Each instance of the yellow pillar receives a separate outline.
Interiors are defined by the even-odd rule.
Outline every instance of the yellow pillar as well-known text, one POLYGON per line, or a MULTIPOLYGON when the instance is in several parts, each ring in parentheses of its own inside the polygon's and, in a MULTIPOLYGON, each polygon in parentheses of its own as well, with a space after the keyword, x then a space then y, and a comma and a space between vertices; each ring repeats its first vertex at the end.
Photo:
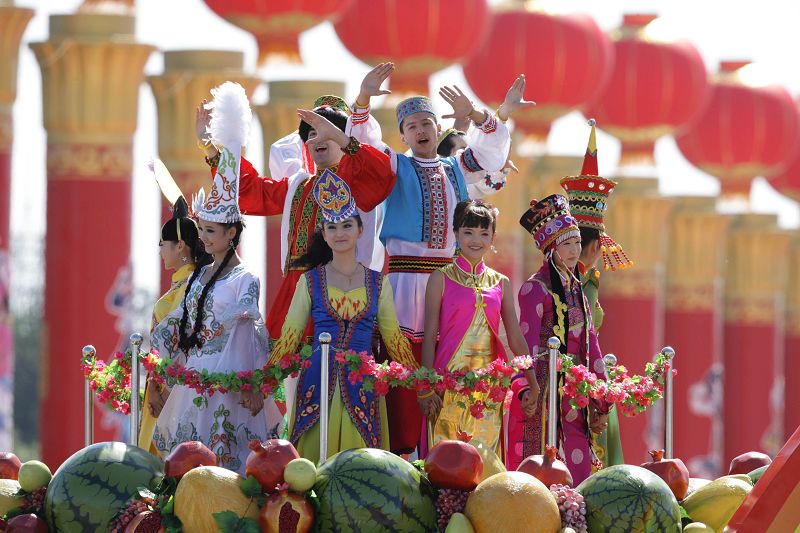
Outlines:
POLYGON ((399 153, 405 153, 409 147, 402 142, 398 124, 396 111, 394 106, 390 107, 378 107, 372 108, 372 114, 381 127, 383 142, 399 153))
MULTIPOLYGON (((800 388, 800 274, 800 236, 795 232, 790 253, 788 285, 786 304, 786 314, 784 348, 784 361, 785 389, 788 393, 787 398, 800 388)), ((795 429, 800 426, 800 402, 794 401, 789 401, 785 403, 784 424, 784 439, 788 439, 795 429)))
POLYGON ((724 340, 725 391, 723 464, 739 454, 752 449, 776 453, 782 443, 783 401, 778 393, 782 390, 784 314, 787 286, 790 234, 778 228, 776 215, 744 214, 735 217, 732 223, 727 258, 724 340))
POLYGON ((12 323, 8 307, 10 282, 7 275, 11 272, 9 263, 11 172, 11 157, 13 134, 12 107, 16 97, 19 47, 23 33, 34 12, 30 9, 13 6, 11 2, 6 3, 0 2, 0 398, 4 399, 0 404, 0 450, 13 450, 13 399, 14 349, 12 323))
MULTIPOLYGON (((44 125, 47 132, 47 215, 43 357, 42 448, 43 460, 54 467, 82 446, 83 380, 75 361, 83 346, 92 342, 103 356, 112 352, 123 342, 128 332, 116 329, 127 309, 121 301, 130 289, 130 259, 132 142, 137 123, 138 101, 144 66, 154 47, 136 43, 133 16, 79 14, 50 16, 49 40, 31 45, 42 71, 44 125)), ((119 434, 110 420, 97 422, 95 440, 118 439, 119 434)))
POLYGON ((249 97, 260 83, 260 79, 247 75, 243 70, 243 53, 236 51, 205 50, 164 51, 164 74, 147 78, 156 100, 158 112, 158 147, 159 155, 188 199, 203 185, 207 190, 211 184, 208 166, 204 163, 203 154, 196 146, 195 123, 195 108, 203 98, 211 100, 210 89, 226 81, 241 83, 249 97))

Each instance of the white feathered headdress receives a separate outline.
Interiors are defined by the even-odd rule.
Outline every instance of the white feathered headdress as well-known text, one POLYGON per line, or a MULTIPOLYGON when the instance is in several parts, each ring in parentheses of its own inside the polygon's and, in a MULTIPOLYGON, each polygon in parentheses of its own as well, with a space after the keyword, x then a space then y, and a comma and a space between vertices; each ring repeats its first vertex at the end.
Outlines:
POLYGON ((208 130, 211 135, 211 141, 218 149, 220 154, 212 188, 207 197, 202 189, 193 200, 198 218, 208 221, 222 223, 230 223, 242 220, 238 204, 240 161, 242 149, 246 144, 252 119, 252 113, 245 90, 239 83, 226 82, 210 91, 214 100, 205 106, 211 110, 211 118, 208 130))

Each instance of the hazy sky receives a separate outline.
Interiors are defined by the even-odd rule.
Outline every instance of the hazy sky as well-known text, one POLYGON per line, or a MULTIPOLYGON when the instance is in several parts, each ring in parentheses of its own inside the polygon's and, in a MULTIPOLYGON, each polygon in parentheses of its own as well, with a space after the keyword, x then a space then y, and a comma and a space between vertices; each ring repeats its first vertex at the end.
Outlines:
MULTIPOLYGON (((696 44, 710 72, 715 72, 720 59, 749 59, 757 63, 766 79, 785 85, 793 95, 800 94, 800 69, 796 69, 796 51, 800 49, 797 24, 800 19, 800 3, 783 0, 762 0, 758 2, 734 2, 718 0, 687 1, 615 0, 560 0, 540 3, 563 11, 581 11, 591 14, 602 28, 609 31, 620 24, 624 12, 654 12, 661 15, 663 27, 677 38, 689 39, 696 44)), ((39 236, 45 231, 45 133, 42 126, 40 70, 28 43, 48 39, 48 15, 74 12, 81 0, 16 0, 17 5, 34 8, 37 12, 26 31, 20 53, 18 97, 14 109, 14 136, 12 200, 12 235, 39 236)), ((137 39, 163 50, 212 48, 244 51, 246 70, 256 72, 256 46, 253 37, 217 17, 201 0, 137 0, 137 39)), ((139 125, 135 138, 134 181, 135 212, 133 241, 136 254, 136 284, 155 292, 160 269, 157 253, 160 194, 145 164, 156 153, 156 104, 148 86, 143 84, 140 91, 139 125)), ((367 67, 343 48, 330 24, 323 24, 305 33, 301 38, 302 67, 267 68, 257 73, 266 80, 309 78, 346 80, 348 98, 354 98, 367 67)), ((655 149, 661 191, 665 194, 717 194, 718 181, 692 167, 681 155, 672 138, 661 138, 655 149)), ((584 152, 586 132, 585 119, 577 112, 556 121, 547 144, 551 153, 580 155, 584 152)), ((797 227, 800 217, 797 205, 777 194, 761 179, 753 187, 752 203, 756 211, 779 213, 782 226, 797 227)), ((245 260, 255 269, 263 269, 263 220, 252 219, 245 234, 245 260)), ((613 176, 619 156, 619 142, 601 132, 598 136, 600 174, 613 176)), ((454 83, 467 87, 458 65, 432 76, 431 87, 454 83)), ((147 75, 161 74, 163 66, 162 54, 154 52, 146 66, 147 75)), ((260 148, 248 152, 257 168, 264 169, 260 148)), ((250 143, 252 147, 261 147, 260 129, 255 126, 250 143)), ((267 100, 266 89, 255 95, 256 104, 267 100)))

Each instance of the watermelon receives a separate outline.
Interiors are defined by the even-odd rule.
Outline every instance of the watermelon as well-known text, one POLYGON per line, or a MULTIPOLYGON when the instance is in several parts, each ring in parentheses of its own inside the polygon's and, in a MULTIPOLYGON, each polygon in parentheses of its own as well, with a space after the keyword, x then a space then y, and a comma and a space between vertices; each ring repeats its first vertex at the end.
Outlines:
POLYGON ((648 533, 657 531, 663 533, 679 533, 681 529, 681 515, 678 503, 668 485, 658 476, 646 469, 631 465, 615 465, 601 470, 583 481, 576 490, 583 495, 586 506, 589 533, 600 533, 612 531, 616 533, 648 533))
POLYGON ((389 532, 398 533, 437 532, 437 526, 434 490, 425 476, 413 466, 399 457, 383 450, 365 448, 348 450, 336 454, 319 467, 316 484, 313 489, 319 500, 319 511, 316 517, 319 533, 358 531, 362 533, 376 533, 389 532))
POLYGON ((107 531, 109 523, 141 486, 154 490, 164 477, 164 466, 162 461, 142 449, 119 442, 105 442, 94 444, 78 451, 65 461, 53 476, 46 493, 44 514, 51 531, 66 533, 93 531, 107 531))

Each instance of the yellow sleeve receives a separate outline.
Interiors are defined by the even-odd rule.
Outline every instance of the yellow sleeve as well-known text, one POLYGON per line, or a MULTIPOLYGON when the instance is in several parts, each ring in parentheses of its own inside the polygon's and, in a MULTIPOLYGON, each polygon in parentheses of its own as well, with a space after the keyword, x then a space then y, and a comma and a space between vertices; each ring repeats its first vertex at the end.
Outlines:
POLYGON ((311 311, 311 301, 306 279, 306 276, 301 276, 297 283, 296 287, 286 318, 282 327, 280 337, 273 347, 269 360, 269 365, 276 365, 285 355, 293 353, 297 350, 301 343, 311 311))
POLYGON ((393 297, 393 291, 391 285, 388 281, 387 277, 384 276, 378 304, 378 324, 381 336, 391 358, 412 370, 416 370, 420 366, 414 357, 411 348, 410 342, 401 332, 395 309, 393 297))

